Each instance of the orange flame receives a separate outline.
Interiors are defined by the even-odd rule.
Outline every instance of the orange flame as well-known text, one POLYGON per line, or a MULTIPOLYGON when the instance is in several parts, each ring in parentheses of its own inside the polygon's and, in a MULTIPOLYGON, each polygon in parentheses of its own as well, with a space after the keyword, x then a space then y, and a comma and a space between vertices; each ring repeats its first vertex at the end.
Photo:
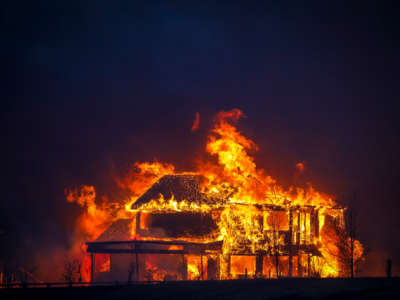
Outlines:
POLYGON ((195 118, 195 119, 191 129, 192 132, 197 130, 199 129, 200 119, 200 114, 197 112, 196 111, 195 118))
MULTIPOLYGON (((342 268, 337 257, 339 250, 337 246, 339 239, 330 228, 325 216, 329 214, 338 220, 343 217, 343 210, 333 210, 337 205, 333 198, 316 190, 310 185, 306 188, 292 186, 286 189, 278 184, 276 179, 267 174, 265 170, 257 168, 252 153, 258 150, 258 146, 251 140, 242 135, 234 125, 244 115, 241 110, 236 109, 229 111, 222 111, 217 114, 206 145, 206 150, 210 156, 207 160, 199 162, 196 172, 188 173, 200 175, 205 179, 201 184, 201 191, 207 199, 223 199, 223 201, 215 202, 199 203, 187 200, 177 201, 173 194, 168 200, 161 195, 133 210, 130 206, 145 192, 164 175, 176 174, 174 165, 157 162, 135 163, 126 178, 118 180, 119 186, 131 192, 131 198, 126 200, 125 205, 113 206, 108 203, 96 204, 96 194, 93 186, 83 186, 80 190, 75 190, 67 192, 67 201, 77 203, 87 209, 78 219, 78 228, 92 240, 98 236, 115 220, 122 217, 132 218, 132 238, 143 239, 136 232, 135 212, 172 211, 179 212, 186 211, 210 214, 215 210, 219 211, 217 215, 218 232, 212 236, 203 238, 203 241, 218 240, 223 241, 222 255, 228 255, 235 249, 241 249, 253 254, 257 251, 270 251, 265 247, 270 247, 272 254, 280 252, 287 239, 279 233, 286 230, 291 226, 299 233, 292 237, 292 243, 314 244, 322 255, 311 258, 306 267, 305 259, 299 255, 294 271, 300 273, 302 268, 309 268, 313 264, 313 270, 323 277, 339 276, 342 268), (322 233, 317 237, 311 228, 316 221, 318 231, 322 233), (275 212, 264 207, 279 207, 284 210, 275 212), (313 214, 308 208, 318 211, 318 215, 313 214), (291 217, 293 225, 288 222, 291 217)), ((246 269, 248 275, 254 275, 254 257, 235 258, 229 275, 227 270, 221 270, 222 278, 240 276, 246 269)), ((280 276, 283 269, 278 272, 278 265, 284 262, 286 258, 282 257, 272 263, 262 262, 266 266, 274 266, 277 270, 273 272, 274 267, 269 267, 271 276, 280 276)), ((200 273, 197 260, 193 258, 189 265, 189 279, 198 278, 200 273)), ((357 260, 363 256, 363 247, 359 241, 354 241, 354 255, 357 260)), ((158 279, 165 275, 158 272, 149 263, 148 268, 154 279, 158 279)), ((198 130, 200 117, 197 112, 191 131, 198 130)), ((304 163, 299 162, 296 167, 301 173, 304 169, 304 163)), ((188 237, 185 239, 194 241, 198 239, 188 237)))
POLYGON ((305 164, 302 162, 300 162, 296 164, 296 167, 299 172, 303 172, 305 169, 305 164))

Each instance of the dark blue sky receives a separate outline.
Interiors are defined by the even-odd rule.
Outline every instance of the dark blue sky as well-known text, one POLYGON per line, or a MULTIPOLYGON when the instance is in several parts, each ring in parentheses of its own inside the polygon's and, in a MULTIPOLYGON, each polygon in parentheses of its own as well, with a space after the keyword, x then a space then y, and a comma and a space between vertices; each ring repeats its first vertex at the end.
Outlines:
POLYGON ((258 4, 205 1, 198 5, 189 2, 110 1, 23 1, 15 3, 2 4, 2 83, 2 176, 1 225, 12 233, 21 250, 67 245, 71 230, 71 221, 79 212, 64 201, 64 187, 82 184, 94 184, 100 192, 114 198, 121 194, 112 183, 113 177, 124 173, 132 161, 157 159, 174 163, 181 169, 192 168, 194 159, 203 151, 206 134, 214 114, 221 109, 241 108, 248 117, 240 123, 240 128, 260 146, 257 156, 258 163, 285 184, 291 184, 297 161, 305 161, 307 168, 304 180, 311 180, 318 189, 337 195, 341 202, 355 208, 359 215, 359 236, 371 252, 371 265, 365 267, 366 274, 376 267, 387 256, 393 256, 395 267, 399 268, 400 243, 395 230, 399 229, 398 179, 399 161, 397 102, 399 98, 399 39, 393 2, 337 5, 318 2, 258 4), (191 134, 190 129, 196 110, 201 114, 200 131, 191 134))

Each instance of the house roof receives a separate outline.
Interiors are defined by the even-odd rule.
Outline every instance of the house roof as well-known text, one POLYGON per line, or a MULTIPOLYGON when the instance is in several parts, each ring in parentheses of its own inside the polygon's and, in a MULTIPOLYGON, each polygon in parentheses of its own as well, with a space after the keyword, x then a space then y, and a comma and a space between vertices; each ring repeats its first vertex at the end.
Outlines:
POLYGON ((132 204, 131 209, 137 209, 142 205, 154 199, 159 199, 160 194, 166 199, 170 199, 173 195, 175 200, 179 202, 184 200, 192 202, 203 202, 207 201, 206 196, 200 192, 200 182, 202 177, 199 175, 166 175, 161 178, 140 197, 138 198, 136 202, 132 204))
MULTIPOLYGON (((215 203, 222 200, 209 198, 204 194, 200 192, 200 183, 203 178, 199 175, 165 175, 149 188, 130 208, 135 209, 140 208, 140 206, 155 199, 160 199, 160 194, 166 199, 170 199, 173 195, 175 200, 179 202, 184 200, 187 201, 201 203, 215 203)), ((96 242, 111 241, 125 241, 131 239, 131 225, 132 219, 118 219, 107 228, 96 240, 96 242)), ((201 216, 190 216, 192 220, 196 219, 203 227, 200 228, 194 227, 199 232, 204 233, 208 227, 214 229, 210 220, 206 220, 207 216, 202 216, 203 220, 197 220, 201 216)), ((158 226, 167 227, 173 230, 174 220, 178 223, 182 218, 187 217, 191 214, 187 212, 187 216, 179 214, 179 218, 172 215, 172 219, 167 219, 169 226, 164 226, 167 224, 158 224, 158 226)), ((160 215, 156 220, 159 223, 164 221, 160 215)))
POLYGON ((99 242, 104 241, 122 241, 131 239, 131 225, 132 219, 118 219, 109 226, 109 227, 95 240, 99 242))

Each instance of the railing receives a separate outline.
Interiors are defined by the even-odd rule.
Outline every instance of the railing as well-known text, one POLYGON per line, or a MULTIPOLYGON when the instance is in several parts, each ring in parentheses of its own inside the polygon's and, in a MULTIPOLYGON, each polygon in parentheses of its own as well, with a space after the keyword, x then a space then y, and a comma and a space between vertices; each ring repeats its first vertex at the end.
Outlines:
POLYGON ((0 289, 5 288, 43 288, 66 287, 81 287, 102 286, 122 286, 150 284, 156 284, 165 283, 165 281, 133 281, 129 282, 123 281, 125 282, 115 281, 111 281, 107 282, 16 282, 5 284, 0 284, 0 289))

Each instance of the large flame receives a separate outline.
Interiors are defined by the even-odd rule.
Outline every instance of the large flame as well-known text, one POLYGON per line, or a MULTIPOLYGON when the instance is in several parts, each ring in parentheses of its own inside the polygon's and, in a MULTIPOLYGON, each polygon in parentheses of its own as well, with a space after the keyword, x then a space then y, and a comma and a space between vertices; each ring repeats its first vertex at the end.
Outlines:
MULTIPOLYGON (((285 242, 279 232, 292 226, 298 229, 300 235, 292 237, 294 244, 300 239, 316 246, 321 254, 308 260, 308 268, 313 264, 313 270, 323 277, 342 276, 343 267, 340 258, 340 244, 342 226, 337 226, 325 221, 324 215, 327 211, 339 220, 344 210, 334 210, 337 204, 332 197, 317 191, 310 185, 306 188, 292 186, 286 189, 277 183, 276 179, 267 174, 265 170, 257 168, 256 164, 252 155, 258 148, 254 142, 242 135, 235 126, 236 122, 245 115, 241 110, 236 109, 229 111, 222 111, 217 114, 206 145, 206 150, 209 155, 209 159, 199 162, 195 171, 187 174, 202 175, 201 192, 211 199, 223 199, 223 201, 210 203, 197 203, 186 200, 178 201, 172 196, 166 200, 162 195, 134 209, 132 207, 139 197, 164 175, 176 174, 174 165, 157 162, 135 163, 126 178, 118 180, 120 187, 129 190, 132 196, 122 205, 106 203, 97 204, 94 187, 84 186, 79 190, 67 191, 67 201, 76 202, 86 208, 78 221, 78 229, 87 234, 88 240, 93 240, 103 232, 112 222, 121 217, 134 218, 135 211, 171 211, 180 212, 185 211, 207 213, 218 210, 218 233, 212 237, 204 237, 204 240, 223 240, 223 255, 227 255, 235 249, 246 249, 252 253, 265 250, 265 239, 270 241, 267 245, 272 249, 270 261, 264 261, 264 269, 269 271, 269 276, 279 277, 278 265, 284 265, 284 257, 274 260, 273 256, 278 253, 285 242), (311 219, 314 215, 306 212, 300 219, 301 207, 311 207, 319 212, 317 218, 320 234, 316 237, 311 230, 311 219), (279 212, 272 212, 266 209, 260 209, 261 206, 280 207, 286 210, 279 212), (263 223, 265 233, 254 228, 261 228, 263 223), (293 224, 289 224, 289 214, 293 224), (291 214, 296 214, 297 218, 291 214)), ((223 279, 245 271, 250 275, 254 274, 254 257, 242 256, 233 260, 229 271, 221 269, 223 279)), ((188 261, 188 274, 191 279, 200 277, 199 260, 191 257, 188 261)), ((353 243, 355 260, 362 257, 363 249, 359 240, 353 243)), ((293 268, 299 272, 306 265, 305 258, 297 257, 293 268)), ((133 220, 132 225, 132 239, 146 239, 138 234, 133 220)), ((154 266, 149 266, 149 271, 155 279, 162 275, 154 270, 154 266)), ((299 171, 304 171, 304 163, 298 163, 296 166, 299 171)), ((348 239, 346 235, 344 244, 349 244, 348 239)))

